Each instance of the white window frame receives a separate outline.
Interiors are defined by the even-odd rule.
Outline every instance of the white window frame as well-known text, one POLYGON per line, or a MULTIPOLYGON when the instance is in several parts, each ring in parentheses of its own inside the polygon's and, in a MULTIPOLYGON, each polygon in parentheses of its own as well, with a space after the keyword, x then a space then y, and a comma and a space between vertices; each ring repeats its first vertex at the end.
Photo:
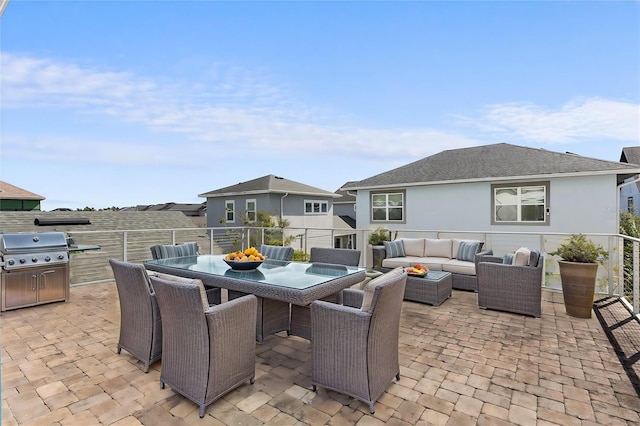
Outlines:
POLYGON ((516 182, 518 183, 498 184, 491 185, 491 216, 493 225, 549 225, 550 216, 549 211, 550 187, 549 182, 534 182, 528 183, 516 182), (523 210, 528 207, 537 206, 539 210, 540 218, 535 220, 523 220, 523 210), (501 219, 498 216, 498 211, 500 207, 506 207, 515 208, 515 219, 511 220, 501 219), (501 205, 497 198, 499 191, 510 190, 512 193, 513 203, 501 205), (542 189, 542 202, 529 201, 525 198, 528 190, 538 191, 542 189))
POLYGON ((257 204, 256 199, 247 199, 245 203, 245 215, 248 223, 252 223, 256 221, 257 217, 257 204), (249 204, 253 202, 253 209, 250 209, 249 204), (253 215, 253 218, 251 218, 251 215, 253 215))
POLYGON ((406 192, 403 190, 395 190, 397 191, 375 192, 370 193, 370 219, 371 223, 383 223, 387 222, 396 223, 406 223, 406 192), (399 210, 401 217, 398 219, 390 219, 390 210, 399 210), (376 211, 380 211, 384 210, 385 215, 384 219, 375 219, 376 211), (378 198, 383 197, 385 198, 383 205, 374 205, 374 198, 378 198), (396 198, 399 196, 401 197, 399 205, 390 203, 389 200, 390 197, 396 198))
POLYGON ((304 215, 329 215, 329 202, 326 200, 304 200, 304 215), (317 206, 317 211, 315 210, 317 206))
POLYGON ((236 215, 235 211, 235 200, 225 200, 225 219, 226 223, 235 223, 235 219, 236 215))

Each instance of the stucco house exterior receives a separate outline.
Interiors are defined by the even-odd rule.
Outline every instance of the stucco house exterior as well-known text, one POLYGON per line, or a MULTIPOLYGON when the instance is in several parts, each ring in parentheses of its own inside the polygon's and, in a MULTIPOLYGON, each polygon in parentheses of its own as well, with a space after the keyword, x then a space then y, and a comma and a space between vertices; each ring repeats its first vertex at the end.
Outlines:
MULTIPOLYGON (((618 199, 621 185, 628 179, 640 173, 640 165, 600 160, 572 154, 500 143, 490 145, 444 151, 434 155, 360 181, 347 184, 342 190, 357 191, 356 212, 358 228, 371 230, 381 225, 390 230, 432 230, 481 233, 486 232, 583 233, 618 233, 618 199)), ((524 243, 535 247, 540 245, 539 238, 524 243)), ((494 235, 493 247, 499 247, 499 237, 494 235)))
MULTIPOLYGON (((640 215, 640 176, 636 175, 626 180, 624 186, 621 187, 620 198, 620 210, 640 215)), ((620 162, 638 165, 640 165, 640 146, 633 147, 627 147, 623 148, 620 159, 620 162)))
MULTIPOLYGON (((221 227, 245 226, 245 218, 249 226, 255 219, 257 212, 266 212, 275 217, 281 217, 289 221, 289 226, 285 231, 285 235, 296 235, 306 228, 320 228, 317 232, 327 234, 334 226, 333 210, 335 199, 340 198, 338 194, 273 175, 267 175, 255 179, 200 194, 198 196, 206 198, 207 226, 212 228, 221 227)), ((313 239, 315 235, 308 235, 305 237, 313 239)), ((309 245, 314 245, 312 240, 309 245)))

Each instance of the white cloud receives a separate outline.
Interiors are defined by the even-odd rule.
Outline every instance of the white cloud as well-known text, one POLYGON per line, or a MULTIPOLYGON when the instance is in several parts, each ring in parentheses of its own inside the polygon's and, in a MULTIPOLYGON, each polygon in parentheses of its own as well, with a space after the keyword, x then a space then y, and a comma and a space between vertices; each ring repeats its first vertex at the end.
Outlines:
MULTIPOLYGON (((188 157, 191 163, 198 160, 205 164, 208 150, 220 152, 220 148, 240 147, 251 152, 266 152, 262 149, 268 145, 270 156, 297 155, 301 151, 315 155, 354 155, 367 158, 382 158, 393 156, 416 159, 444 150, 478 144, 475 140, 459 135, 431 129, 379 129, 327 123, 343 121, 341 117, 322 116, 299 104, 281 88, 269 83, 268 79, 242 69, 213 64, 206 80, 186 83, 175 81, 164 83, 130 73, 98 70, 65 62, 3 53, 0 59, 3 67, 2 81, 3 108, 39 113, 52 108, 73 115, 94 115, 98 121, 106 115, 120 122, 136 124, 156 133, 181 135, 179 147, 154 141, 116 142, 91 135, 90 139, 55 135, 56 128, 49 129, 44 146, 39 136, 25 134, 21 136, 5 134, 4 149, 21 157, 46 157, 77 161, 125 162, 136 161, 147 163, 151 151, 156 162, 176 163, 182 157, 188 157)), ((224 149, 225 155, 234 155, 234 149, 224 149)))
POLYGON ((485 132, 508 135, 510 139, 547 143, 579 143, 593 140, 638 142, 640 134, 640 105, 634 103, 596 98, 573 100, 556 109, 548 108, 529 103, 513 103, 489 105, 483 111, 479 118, 459 117, 462 121, 485 132))

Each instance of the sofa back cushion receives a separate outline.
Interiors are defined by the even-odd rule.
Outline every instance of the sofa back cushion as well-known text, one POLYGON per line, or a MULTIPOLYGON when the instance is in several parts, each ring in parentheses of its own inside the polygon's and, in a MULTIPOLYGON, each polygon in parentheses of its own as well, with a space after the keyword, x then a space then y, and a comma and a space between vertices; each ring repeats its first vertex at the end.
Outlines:
POLYGON ((402 240, 397 240, 393 241, 385 241, 383 242, 385 249, 387 258, 405 257, 404 245, 402 240))
POLYGON ((424 257, 433 257, 452 258, 452 239, 425 239, 425 244, 424 257))
POLYGON ((424 257, 425 238, 404 238, 399 241, 403 241, 404 252, 405 256, 424 257))

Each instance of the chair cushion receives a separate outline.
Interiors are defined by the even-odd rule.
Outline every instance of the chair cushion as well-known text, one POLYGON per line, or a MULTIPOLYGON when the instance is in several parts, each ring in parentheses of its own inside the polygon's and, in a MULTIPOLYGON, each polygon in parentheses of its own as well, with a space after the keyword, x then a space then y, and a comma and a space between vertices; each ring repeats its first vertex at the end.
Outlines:
POLYGON ((475 256, 480 250, 482 243, 480 242, 473 242, 461 241, 458 246, 458 249, 456 257, 459 260, 472 262, 475 260, 475 256))
POLYGON ((452 258, 456 258, 459 248, 459 246, 461 242, 472 243, 481 243, 480 247, 478 251, 481 251, 484 245, 484 241, 479 240, 467 239, 454 239, 456 238, 452 239, 452 258))
POLYGON ((424 257, 424 252, 425 242, 424 238, 403 238, 401 240, 403 244, 405 256, 409 256, 424 257))
POLYGON ((425 239, 425 248, 424 257, 442 257, 452 259, 452 239, 425 239))
POLYGON ((386 252, 386 258, 405 257, 404 245, 402 240, 398 240, 394 241, 385 241, 383 242, 386 252))
POLYGON ((530 249, 529 249, 525 247, 520 247, 520 248, 516 250, 514 257, 513 265, 518 266, 527 266, 529 265, 530 257, 530 249))
POLYGON ((196 279, 181 277, 169 274, 166 274, 158 272, 151 272, 150 275, 164 280, 169 281, 185 284, 194 284, 199 287, 203 308, 206 311, 209 307, 206 291, 202 282, 200 279, 196 279))
POLYGON ((365 312, 370 312, 372 308, 373 296, 377 287, 387 282, 391 279, 395 277, 404 273, 404 269, 402 267, 398 267, 380 276, 373 279, 366 284, 364 291, 362 303, 361 310, 365 312))
POLYGON ((514 261, 515 255, 514 253, 508 253, 504 255, 503 260, 503 264, 510 265, 512 265, 514 261))

